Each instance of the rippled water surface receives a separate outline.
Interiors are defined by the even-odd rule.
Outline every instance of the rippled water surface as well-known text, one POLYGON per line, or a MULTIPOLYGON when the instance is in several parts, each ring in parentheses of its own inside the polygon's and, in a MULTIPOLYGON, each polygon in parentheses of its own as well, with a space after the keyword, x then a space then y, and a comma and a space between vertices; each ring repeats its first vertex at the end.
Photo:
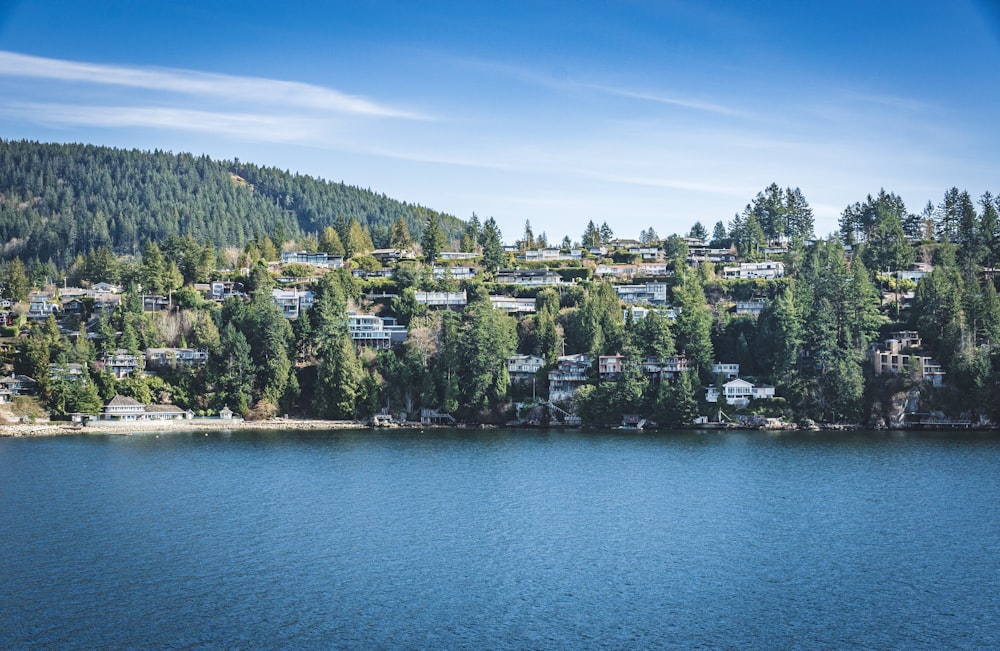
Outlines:
POLYGON ((432 431, 267 433, 247 432, 120 436, 96 435, 0 441, 0 648, 439 648, 443 649, 736 648, 741 649, 1000 648, 1000 437, 967 435, 693 433, 656 435, 610 433, 432 431))

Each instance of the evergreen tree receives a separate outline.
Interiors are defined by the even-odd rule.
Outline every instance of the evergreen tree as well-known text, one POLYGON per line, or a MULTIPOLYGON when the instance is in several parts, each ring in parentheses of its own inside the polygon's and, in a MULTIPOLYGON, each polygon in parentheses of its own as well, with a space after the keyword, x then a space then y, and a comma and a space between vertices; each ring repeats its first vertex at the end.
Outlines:
POLYGON ((490 217, 486 221, 481 232, 481 236, 480 243, 483 249, 481 263, 485 271, 492 274, 504 265, 506 255, 503 249, 502 236, 494 218, 490 217))
POLYGON ((219 351, 210 355, 208 366, 210 377, 215 378, 215 400, 216 408, 228 407, 235 412, 242 415, 248 411, 252 397, 252 379, 254 375, 254 365, 249 344, 243 334, 237 331, 233 324, 229 322, 221 333, 221 346, 219 351))
POLYGON ((698 239, 703 240, 707 239, 708 235, 706 228, 702 225, 700 221, 696 221, 690 230, 688 234, 689 237, 698 239))
POLYGON ((411 248, 413 243, 406 220, 402 217, 400 217, 393 223, 390 235, 390 247, 396 249, 403 250, 407 250, 411 248))
POLYGON ((364 373, 353 343, 345 332, 339 332, 326 340, 319 350, 319 359, 314 400, 314 407, 317 413, 325 418, 342 419, 353 419, 358 406, 358 402, 363 396, 362 392, 364 373))
POLYGON ((140 274, 143 292, 149 294, 165 294, 169 283, 167 276, 168 269, 161 251, 159 247, 155 241, 150 240, 144 245, 140 274))
POLYGON ((676 347, 679 353, 686 355, 692 368, 696 370, 700 376, 708 377, 714 357, 711 335, 712 316, 707 304, 702 286, 694 273, 681 271, 678 275, 679 283, 674 289, 675 304, 679 312, 675 325, 676 339, 676 347))
POLYGON ((335 228, 328 226, 323 229, 318 246, 319 251, 332 255, 345 255, 345 248, 338 233, 335 228))
POLYGON ((475 252, 482 234, 478 217, 474 212, 468 222, 461 241, 461 251, 466 252, 475 252))
POLYGON ((432 216, 428 220, 421 241, 421 245, 425 262, 430 265, 434 263, 443 249, 445 241, 444 235, 440 229, 436 217, 432 216))
POLYGON ((714 248, 722 248, 728 246, 729 240, 729 236, 724 223, 722 221, 718 221, 714 227, 710 246, 714 248))
POLYGON ((15 257, 7 266, 7 272, 3 284, 3 296, 8 299, 16 303, 25 301, 28 297, 29 283, 26 268, 19 257, 15 257))
POLYGON ((495 310, 488 299, 471 302, 465 310, 465 330, 461 337, 460 370, 462 394, 465 402, 474 410, 484 409, 505 396, 510 383, 507 370, 506 359, 516 351, 516 326, 514 320, 502 312, 495 310))
POLYGON ((581 239, 581 244, 583 247, 590 248, 600 246, 601 242, 601 233, 592 220, 590 220, 587 225, 581 239))
POLYGON ((532 228, 529 220, 526 220, 520 247, 522 251, 531 250, 535 248, 536 244, 532 228))
POLYGON ((662 380, 659 386, 655 414, 657 422, 661 427, 676 428, 693 424, 698 415, 697 399, 695 395, 695 387, 696 383, 693 372, 679 372, 676 383, 672 383, 666 380, 662 380))
POLYGON ((610 243, 614 237, 614 234, 611 228, 607 223, 608 222, 603 222, 600 228, 600 243, 606 245, 610 243))
POLYGON ((980 199, 980 218, 979 231, 983 248, 983 264, 989 268, 995 268, 1000 260, 1000 217, 998 213, 1000 209, 1000 198, 995 198, 987 190, 980 199))
POLYGON ((374 250, 374 246, 369 233, 363 229, 360 223, 357 219, 352 219, 348 227, 348 238, 345 243, 345 253, 347 257, 355 257, 367 254, 374 250))

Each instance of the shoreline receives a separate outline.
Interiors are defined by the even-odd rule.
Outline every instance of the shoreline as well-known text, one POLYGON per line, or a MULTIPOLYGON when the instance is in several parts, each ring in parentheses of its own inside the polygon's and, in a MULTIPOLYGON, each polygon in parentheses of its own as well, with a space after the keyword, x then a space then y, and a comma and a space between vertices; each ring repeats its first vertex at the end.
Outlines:
MULTIPOLYGON (((276 418, 263 421, 205 419, 150 421, 141 421, 126 423, 93 421, 88 425, 66 422, 0 424, 0 438, 20 438, 86 434, 121 434, 185 432, 209 430, 291 430, 296 431, 347 430, 438 429, 447 428, 470 429, 539 429, 535 427, 513 427, 482 425, 457 425, 453 426, 423 425, 418 422, 398 424, 387 427, 376 427, 359 421, 276 418)), ((689 427, 674 431, 686 431, 703 429, 711 431, 757 431, 773 433, 788 432, 840 432, 865 430, 884 433, 895 432, 916 432, 936 429, 951 431, 998 431, 990 428, 965 427, 958 429, 945 427, 937 428, 925 426, 898 428, 884 428, 842 424, 815 424, 809 427, 689 427)), ((583 431, 593 429, 584 427, 571 429, 583 431)), ((635 431, 661 431, 652 429, 635 431)))
POLYGON ((281 429, 305 431, 310 430, 353 429, 364 429, 370 427, 356 421, 344 421, 280 418, 262 421, 203 419, 152 421, 140 421, 125 423, 95 421, 87 425, 65 422, 57 422, 26 424, 0 424, 0 438, 36 437, 75 434, 117 434, 128 435, 134 433, 161 432, 182 432, 206 430, 277 430, 281 429))

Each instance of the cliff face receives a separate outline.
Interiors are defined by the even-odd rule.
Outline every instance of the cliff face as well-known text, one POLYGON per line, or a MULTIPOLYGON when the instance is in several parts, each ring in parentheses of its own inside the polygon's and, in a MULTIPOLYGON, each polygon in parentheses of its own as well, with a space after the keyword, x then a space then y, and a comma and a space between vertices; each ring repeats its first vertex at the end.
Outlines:
POLYGON ((894 385, 899 384, 893 380, 886 383, 884 391, 880 391, 877 399, 873 401, 869 415, 869 421, 874 427, 892 429, 899 429, 907 427, 907 414, 919 412, 919 403, 920 397, 919 390, 912 388, 907 390, 894 385))

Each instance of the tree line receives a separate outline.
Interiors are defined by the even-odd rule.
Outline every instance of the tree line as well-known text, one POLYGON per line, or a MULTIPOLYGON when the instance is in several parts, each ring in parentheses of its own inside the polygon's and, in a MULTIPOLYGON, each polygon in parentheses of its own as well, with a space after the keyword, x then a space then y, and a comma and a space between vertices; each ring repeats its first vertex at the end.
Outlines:
POLYGON ((118 149, 80 144, 48 144, 0 139, 0 239, 5 260, 17 256, 27 263, 49 263, 64 269, 77 257, 105 246, 117 255, 138 256, 147 240, 161 243, 171 236, 187 237, 219 249, 231 246, 241 248, 260 234, 267 234, 278 243, 311 234, 317 239, 326 228, 356 221, 377 246, 389 246, 391 225, 402 218, 418 237, 432 217, 449 237, 458 239, 464 226, 460 219, 415 205, 397 201, 372 191, 234 160, 225 162, 183 153, 118 149))

